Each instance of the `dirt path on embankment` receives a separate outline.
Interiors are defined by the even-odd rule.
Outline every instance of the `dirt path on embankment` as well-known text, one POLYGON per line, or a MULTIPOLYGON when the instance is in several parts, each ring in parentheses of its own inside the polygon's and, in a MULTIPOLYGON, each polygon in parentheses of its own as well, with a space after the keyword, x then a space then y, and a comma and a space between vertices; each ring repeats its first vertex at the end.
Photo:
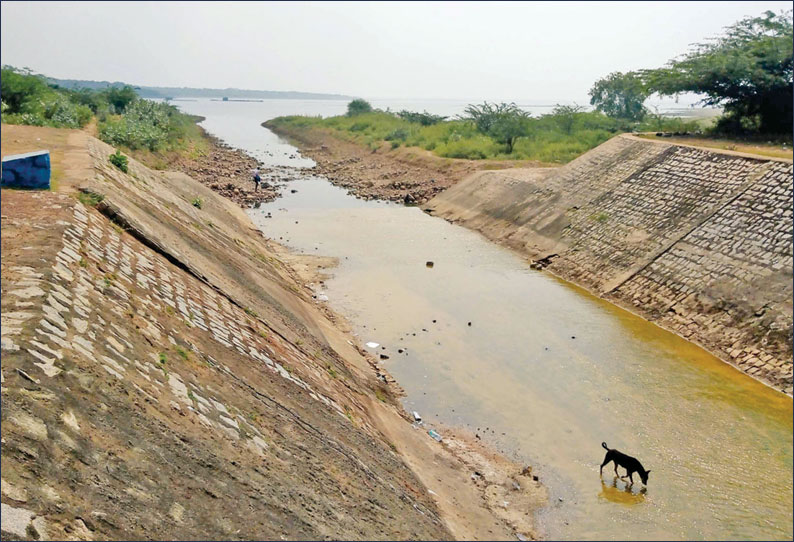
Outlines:
POLYGON ((409 422, 385 376, 372 369, 376 362, 328 316, 330 310, 314 299, 303 275, 284 260, 278 245, 263 237, 240 208, 184 174, 156 172, 131 159, 128 175, 108 163, 113 149, 81 131, 2 125, 3 155, 44 147, 50 150, 57 187, 49 192, 2 190, 2 539, 277 539, 505 539, 537 536, 531 515, 545 500, 545 491, 529 472, 451 432, 439 443, 409 422), (204 201, 201 209, 191 204, 197 196, 204 201))
POLYGON ((413 204, 424 203, 474 171, 505 169, 517 167, 535 167, 544 165, 531 161, 467 160, 439 157, 426 150, 414 147, 401 147, 394 149, 386 142, 374 150, 340 138, 325 130, 278 126, 265 122, 263 126, 286 138, 300 149, 302 154, 313 159, 317 164, 313 172, 326 178, 336 185, 349 189, 354 195, 366 199, 382 199, 413 204))

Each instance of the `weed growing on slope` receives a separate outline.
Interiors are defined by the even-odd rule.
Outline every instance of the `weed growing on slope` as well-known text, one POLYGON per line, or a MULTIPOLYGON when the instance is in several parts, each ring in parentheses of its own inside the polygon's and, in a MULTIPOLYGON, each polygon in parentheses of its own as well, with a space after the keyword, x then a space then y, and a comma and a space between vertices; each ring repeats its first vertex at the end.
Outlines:
POLYGON ((118 150, 113 154, 109 155, 109 161, 117 168, 126 174, 128 171, 128 161, 127 157, 122 154, 118 150))
POLYGON ((189 352, 185 349, 179 345, 175 345, 175 350, 180 357, 185 361, 189 361, 189 352))

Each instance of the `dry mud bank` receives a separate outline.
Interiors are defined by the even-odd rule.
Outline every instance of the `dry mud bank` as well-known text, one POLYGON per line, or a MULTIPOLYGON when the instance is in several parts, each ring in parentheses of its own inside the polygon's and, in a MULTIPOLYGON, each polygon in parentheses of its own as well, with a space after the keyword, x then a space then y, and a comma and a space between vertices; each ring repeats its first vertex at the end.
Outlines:
POLYGON ((392 149, 386 142, 375 150, 344 140, 322 130, 280 126, 276 127, 264 122, 263 126, 288 139, 300 148, 302 154, 313 159, 317 165, 312 171, 326 178, 334 184, 348 189, 352 193, 365 199, 381 199, 404 202, 410 204, 422 204, 474 171, 537 166, 536 162, 526 161, 471 160, 444 158, 434 155, 428 151, 413 147, 392 149))
POLYGON ((792 162, 644 140, 626 135, 614 138, 563 167, 552 169, 522 169, 474 173, 424 205, 428 212, 479 231, 487 237, 529 256, 537 265, 636 312, 642 316, 693 341, 752 376, 790 395, 792 386, 792 162))
POLYGON ((545 492, 529 473, 458 436, 438 443, 409 423, 384 375, 304 285, 307 271, 284 261, 282 248, 262 236, 239 207, 183 173, 159 173, 132 160, 126 175, 107 161, 113 149, 83 132, 2 125, 3 155, 43 147, 51 150, 57 188, 48 192, 2 190, 2 538, 111 539, 149 538, 302 539, 502 539, 537 536, 531 523, 532 511, 544 501, 545 492), (526 505, 519 513, 499 509, 501 494, 526 505), (204 200, 201 209, 191 204, 195 197, 204 200))

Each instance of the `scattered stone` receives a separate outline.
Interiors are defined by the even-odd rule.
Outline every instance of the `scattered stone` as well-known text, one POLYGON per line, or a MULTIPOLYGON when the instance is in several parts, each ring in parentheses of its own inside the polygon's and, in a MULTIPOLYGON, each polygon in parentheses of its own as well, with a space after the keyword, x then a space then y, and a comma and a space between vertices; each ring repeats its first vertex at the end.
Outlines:
POLYGON ((18 487, 8 482, 3 478, 0 483, 2 494, 11 499, 18 502, 23 503, 27 502, 28 498, 27 491, 23 488, 18 487))
POLYGON ((0 503, 0 528, 4 531, 12 534, 18 537, 28 539, 27 529, 30 524, 33 517, 34 513, 25 509, 19 508, 15 508, 4 503, 0 503))
POLYGON ((31 438, 38 441, 45 441, 48 437, 46 424, 43 421, 36 417, 23 412, 16 412, 9 417, 9 421, 21 429, 31 438))
POLYGON ((66 425, 70 428, 76 432, 80 432, 80 427, 74 414, 71 410, 62 413, 61 419, 64 423, 66 425))
POLYGON ((31 382, 36 384, 40 384, 39 380, 34 378, 21 369, 17 368, 16 370, 19 375, 25 379, 31 382))
POLYGON ((82 519, 76 518, 72 525, 72 540, 93 540, 93 534, 86 525, 82 519))
POLYGON ((175 522, 180 523, 182 522, 183 516, 185 510, 183 506, 178 503, 173 503, 169 511, 169 515, 175 522))

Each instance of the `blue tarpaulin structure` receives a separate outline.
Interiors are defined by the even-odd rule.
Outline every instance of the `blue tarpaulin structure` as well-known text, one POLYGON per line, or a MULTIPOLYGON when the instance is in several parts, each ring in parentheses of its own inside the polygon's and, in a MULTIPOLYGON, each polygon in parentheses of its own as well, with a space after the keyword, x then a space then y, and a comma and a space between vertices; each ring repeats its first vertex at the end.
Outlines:
POLYGON ((50 156, 49 151, 42 150, 16 155, 10 155, 2 158, 2 175, 0 181, 0 186, 11 188, 36 189, 49 189, 51 175, 50 156))

